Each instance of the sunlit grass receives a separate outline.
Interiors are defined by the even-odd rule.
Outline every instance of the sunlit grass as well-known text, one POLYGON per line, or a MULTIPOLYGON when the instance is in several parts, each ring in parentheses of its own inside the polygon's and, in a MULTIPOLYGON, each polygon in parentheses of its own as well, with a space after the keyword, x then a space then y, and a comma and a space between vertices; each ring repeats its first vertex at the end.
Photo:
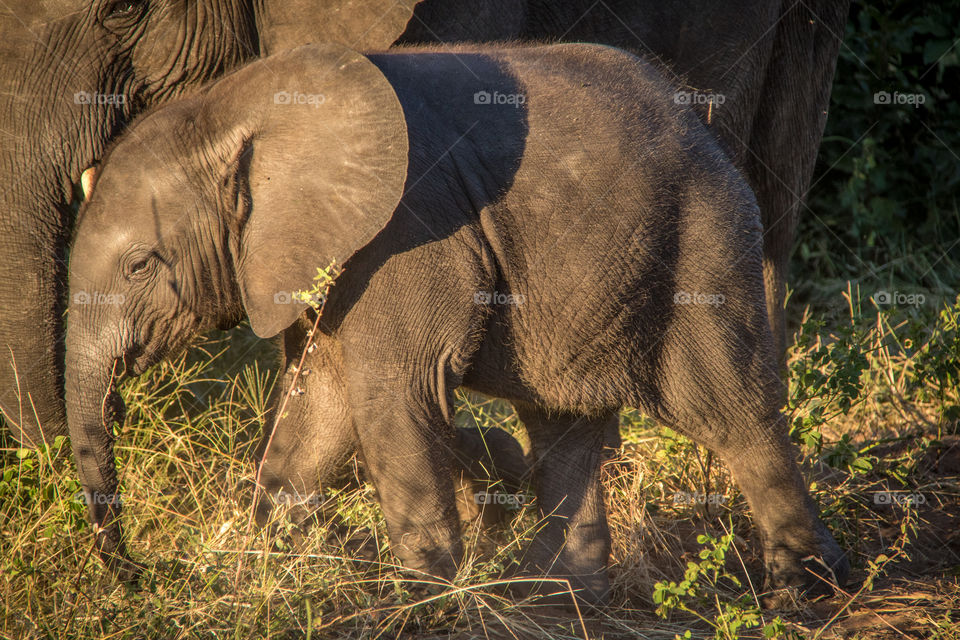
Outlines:
MULTIPOLYGON (((506 596, 503 577, 539 524, 531 509, 516 510, 502 527, 490 529, 464 524, 467 553, 460 576, 450 585, 402 572, 390 553, 382 514, 356 460, 339 481, 323 489, 324 504, 308 536, 293 536, 282 518, 268 531, 247 528, 255 469, 252 457, 275 373, 273 348, 243 329, 206 338, 189 353, 123 385, 129 418, 118 439, 125 526, 134 558, 146 567, 138 590, 114 583, 95 556, 69 448, 62 441, 41 452, 21 450, 5 435, 0 482, 0 638, 441 637, 453 629, 463 637, 672 637, 689 629, 696 635, 724 637, 722 621, 760 618, 762 625, 738 630, 743 637, 758 637, 776 615, 750 607, 760 579, 761 555, 744 500, 718 458, 628 409, 621 417, 624 446, 606 470, 608 512, 613 540, 611 606, 605 611, 542 610, 506 596), (725 578, 686 603, 697 616, 675 609, 666 620, 655 616, 654 584, 682 579, 688 561, 697 561, 697 534, 734 535, 725 570, 741 584, 725 578), (745 603, 724 614, 723 605, 742 597, 745 603), (689 495, 722 496, 716 500, 688 500, 689 495)), ((791 612, 781 612, 786 630, 810 637, 860 621, 866 637, 878 630, 940 629, 941 638, 960 638, 950 622, 957 607, 955 547, 938 538, 950 530, 940 514, 960 513, 956 463, 958 399, 954 364, 959 361, 955 305, 927 324, 877 310, 853 291, 845 320, 827 327, 806 321, 791 352, 792 390, 788 414, 797 440, 806 442, 804 463, 824 517, 850 555, 855 574, 847 594, 791 612), (926 504, 876 504, 876 493, 923 494, 926 504), (846 385, 853 372, 860 387, 846 385)), ((509 404, 462 392, 456 424, 503 427, 524 440, 523 429, 509 404)))

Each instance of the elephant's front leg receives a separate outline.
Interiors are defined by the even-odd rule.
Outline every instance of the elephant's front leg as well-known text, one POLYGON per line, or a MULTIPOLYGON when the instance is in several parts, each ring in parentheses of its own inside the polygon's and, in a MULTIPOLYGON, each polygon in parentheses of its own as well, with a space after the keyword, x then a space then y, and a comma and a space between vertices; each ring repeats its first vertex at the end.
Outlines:
MULTIPOLYGON (((358 448, 353 416, 348 406, 340 341, 319 332, 295 381, 295 372, 307 343, 307 332, 312 324, 299 322, 284 333, 284 372, 278 381, 269 402, 270 410, 265 420, 264 435, 256 453, 259 468, 261 489, 256 510, 258 524, 263 527, 269 520, 273 504, 295 504, 289 515, 297 524, 305 524, 315 509, 320 485, 337 479, 346 462, 358 448), (277 416, 284 402, 283 415, 278 421, 277 416)), ((470 488, 499 481, 509 491, 517 492, 529 478, 529 469, 521 447, 513 437, 499 429, 464 428, 455 430, 453 442, 453 477, 470 488)), ((494 504, 484 513, 473 504, 461 505, 461 518, 468 521, 486 514, 485 522, 495 520, 494 504)))
POLYGON ((440 380, 445 374, 435 369, 421 374, 381 371, 352 372, 349 385, 351 403, 355 409, 357 430, 364 466, 375 487, 386 521, 394 555, 409 569, 448 579, 453 579, 462 556, 462 550, 452 480, 453 465, 451 452, 456 436, 433 386, 427 379, 440 380))

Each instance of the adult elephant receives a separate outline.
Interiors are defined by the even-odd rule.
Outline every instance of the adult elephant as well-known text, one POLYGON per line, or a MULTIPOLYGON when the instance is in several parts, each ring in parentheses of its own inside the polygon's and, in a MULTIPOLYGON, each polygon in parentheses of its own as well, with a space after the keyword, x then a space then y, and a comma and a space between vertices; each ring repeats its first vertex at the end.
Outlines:
POLYGON ((393 43, 468 40, 572 40, 613 44, 662 61, 684 77, 692 92, 678 97, 696 103, 716 95, 714 102, 697 106, 756 190, 765 228, 764 265, 768 310, 780 354, 786 341, 783 318, 784 276, 802 195, 809 182, 824 122, 830 86, 849 0, 812 0, 805 2, 746 0, 723 3, 695 0, 664 3, 652 0, 569 0, 562 2, 508 0, 286 0, 3 0, 0 4, 0 164, 6 179, 0 195, 0 408, 20 441, 30 445, 66 432, 63 398, 63 326, 66 248, 72 221, 71 201, 82 170, 98 161, 107 145, 133 116, 259 55, 310 40, 336 41, 361 50, 384 48, 393 43))

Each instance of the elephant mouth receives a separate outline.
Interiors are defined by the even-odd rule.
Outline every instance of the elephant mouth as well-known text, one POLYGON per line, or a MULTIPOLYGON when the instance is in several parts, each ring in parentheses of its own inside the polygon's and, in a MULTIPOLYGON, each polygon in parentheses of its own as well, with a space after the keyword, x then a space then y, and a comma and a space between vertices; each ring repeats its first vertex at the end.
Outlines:
POLYGON ((167 345, 157 344, 159 345, 137 346, 129 352, 124 360, 126 365, 126 375, 136 376, 143 375, 147 370, 163 360, 170 350, 167 345))

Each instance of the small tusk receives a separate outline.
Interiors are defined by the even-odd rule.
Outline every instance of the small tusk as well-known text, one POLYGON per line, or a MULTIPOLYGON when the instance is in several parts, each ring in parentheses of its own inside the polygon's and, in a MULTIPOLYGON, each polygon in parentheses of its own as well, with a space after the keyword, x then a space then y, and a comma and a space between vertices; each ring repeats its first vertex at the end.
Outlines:
POLYGON ((84 200, 89 200, 92 191, 96 183, 97 171, 95 166, 91 166, 82 173, 80 181, 81 189, 83 194, 84 200))

